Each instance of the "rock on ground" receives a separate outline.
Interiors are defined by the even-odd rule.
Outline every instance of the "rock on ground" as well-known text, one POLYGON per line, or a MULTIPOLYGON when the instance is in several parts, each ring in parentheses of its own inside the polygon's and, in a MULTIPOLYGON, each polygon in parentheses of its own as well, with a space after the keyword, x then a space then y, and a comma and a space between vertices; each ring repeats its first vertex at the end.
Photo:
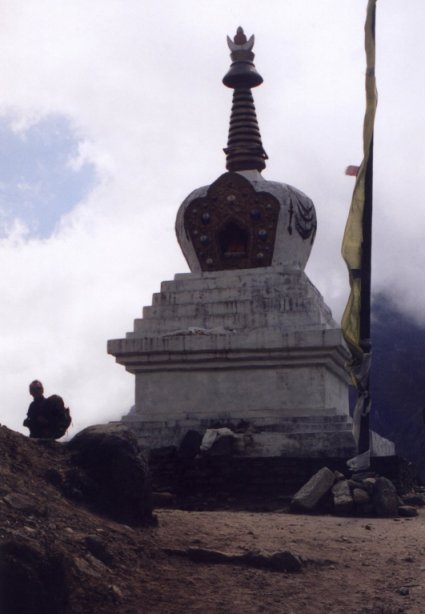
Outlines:
POLYGON ((335 473, 326 467, 322 467, 294 496, 291 502, 291 506, 294 511, 299 510, 310 511, 314 509, 320 500, 329 490, 332 486, 335 480, 335 473))
POLYGON ((132 525, 143 525, 152 521, 152 495, 149 468, 138 447, 135 435, 124 425, 118 423, 88 427, 79 433, 67 445, 73 456, 73 463, 83 473, 74 477, 74 486, 81 489, 84 498, 90 500, 101 511, 122 522, 132 525))
POLYGON ((351 492, 350 486, 348 480, 339 480, 333 485, 332 490, 335 511, 341 513, 347 513, 351 511, 353 507, 353 498, 351 492))
POLYGON ((384 477, 377 477, 373 493, 373 503, 377 515, 390 517, 398 515, 399 499, 395 486, 390 480, 384 477))

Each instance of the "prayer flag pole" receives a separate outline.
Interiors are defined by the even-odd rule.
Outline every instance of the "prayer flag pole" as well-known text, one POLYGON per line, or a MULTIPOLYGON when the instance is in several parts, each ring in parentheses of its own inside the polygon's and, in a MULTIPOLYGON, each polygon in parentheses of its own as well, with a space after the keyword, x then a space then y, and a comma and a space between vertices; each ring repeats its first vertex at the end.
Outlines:
POLYGON ((358 454, 363 460, 354 464, 365 468, 369 466, 370 458, 370 445, 369 416, 371 405, 369 386, 369 379, 371 352, 370 325, 371 299, 371 258, 372 236, 373 182, 373 151, 374 121, 377 103, 377 97, 375 75, 375 30, 376 0, 368 0, 365 28, 365 46, 367 66, 365 82, 366 90, 366 107, 363 130, 363 142, 364 158, 358 171, 349 214, 342 244, 342 255, 348 267, 351 291, 341 324, 342 331, 352 355, 350 370, 353 381, 357 388, 357 401, 353 417, 354 434, 356 439, 358 454))

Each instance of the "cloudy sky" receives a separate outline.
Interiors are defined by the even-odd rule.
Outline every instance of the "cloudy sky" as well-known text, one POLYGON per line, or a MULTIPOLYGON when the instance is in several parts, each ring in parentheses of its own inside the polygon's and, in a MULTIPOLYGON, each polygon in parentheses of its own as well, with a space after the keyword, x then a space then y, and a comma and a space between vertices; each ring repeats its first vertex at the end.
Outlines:
MULTIPOLYGON (((364 102, 364 71, 363 30, 367 0, 156 0, 0 0, 0 360, 3 389, 0 423, 23 432, 22 422, 30 399, 27 386, 34 377, 43 380, 47 393, 60 393, 70 405, 74 420, 71 435, 90 423, 119 418, 133 403, 134 379, 106 353, 106 340, 124 336, 162 281, 188 269, 174 237, 175 216, 180 203, 194 188, 210 183, 223 172, 232 92, 220 84, 230 62, 226 39, 241 24, 248 35, 255 33, 256 65, 265 81, 254 93, 258 119, 269 160, 263 177, 296 185, 315 201, 319 223, 318 234, 307 272, 339 319, 348 293, 347 273, 340 257, 340 243, 355 180, 344 175, 346 165, 361 163, 364 102)), ((388 291, 403 310, 425 325, 425 208, 423 204, 425 156, 425 84, 423 60, 425 56, 425 12, 423 0, 377 0, 377 78, 379 98, 375 135, 374 289, 388 291)))

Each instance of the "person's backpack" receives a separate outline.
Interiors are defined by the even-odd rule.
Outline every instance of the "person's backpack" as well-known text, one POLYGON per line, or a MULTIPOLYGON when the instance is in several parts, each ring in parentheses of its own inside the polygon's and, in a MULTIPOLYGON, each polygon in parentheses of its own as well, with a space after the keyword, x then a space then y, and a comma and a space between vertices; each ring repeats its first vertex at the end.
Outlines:
POLYGON ((65 434, 71 423, 71 417, 69 408, 65 407, 63 399, 58 395, 52 395, 45 399, 45 411, 48 418, 49 424, 53 438, 57 439, 61 437, 65 434))

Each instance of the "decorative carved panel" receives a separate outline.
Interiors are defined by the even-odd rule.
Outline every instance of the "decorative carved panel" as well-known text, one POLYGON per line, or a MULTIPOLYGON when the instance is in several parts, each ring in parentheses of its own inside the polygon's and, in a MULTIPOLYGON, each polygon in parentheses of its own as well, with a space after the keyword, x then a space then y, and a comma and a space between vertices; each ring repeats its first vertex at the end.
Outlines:
POLYGON ((295 217, 295 228, 303 240, 306 240, 310 238, 310 243, 313 244, 317 228, 317 224, 316 215, 313 203, 308 199, 301 200, 295 192, 291 190, 290 199, 289 218, 288 231, 291 235, 293 230, 292 226, 294 215, 295 217))
POLYGON ((256 192, 250 182, 242 176, 236 173, 229 172, 224 174, 211 185, 205 197, 196 199, 189 204, 184 213, 184 222, 185 230, 193 245, 203 271, 211 271, 231 269, 240 269, 270 266, 272 261, 280 206, 276 198, 266 192, 256 192))

